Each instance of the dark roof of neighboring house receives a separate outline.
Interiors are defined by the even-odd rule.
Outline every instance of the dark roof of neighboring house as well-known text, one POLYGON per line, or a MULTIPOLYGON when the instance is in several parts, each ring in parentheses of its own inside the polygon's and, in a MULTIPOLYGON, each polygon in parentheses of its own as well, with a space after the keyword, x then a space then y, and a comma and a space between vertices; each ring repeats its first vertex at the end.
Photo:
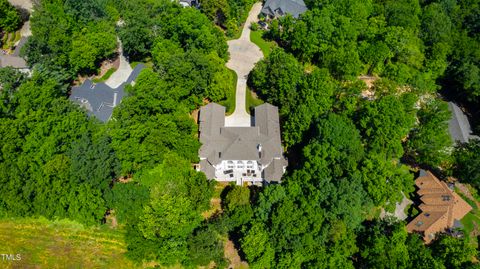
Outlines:
POLYGON ((464 143, 468 142, 471 138, 478 138, 475 136, 471 135, 472 131, 467 117, 463 111, 453 102, 448 102, 449 109, 452 113, 452 118, 450 119, 448 129, 451 137, 454 142, 459 142, 464 143))
POLYGON ((264 5, 262 9, 262 13, 270 16, 277 17, 282 16, 288 13, 289 14, 296 18, 301 14, 308 10, 303 0, 267 0, 264 5))
POLYGON ((415 181, 415 183, 418 188, 417 194, 419 195, 422 203, 419 207, 422 212, 413 220, 406 227, 409 232, 424 232, 424 239, 427 243, 432 240, 435 233, 444 231, 445 229, 455 227, 455 220, 460 220, 473 208, 467 203, 461 197, 448 187, 446 183, 441 181, 434 176, 431 172, 427 171, 421 170, 420 175, 415 181))
POLYGON ((0 55, 0 68, 3 67, 12 67, 18 69, 27 69, 28 67, 27 63, 26 62, 23 58, 17 56, 7 55, 0 55))
POLYGON ((134 69, 126 81, 116 88, 114 90, 103 82, 95 84, 89 78, 80 86, 72 87, 71 94, 69 99, 77 103, 100 120, 100 121, 105 122, 109 120, 115 107, 119 104, 125 95, 125 91, 124 90, 125 86, 131 84, 137 77, 140 72, 144 67, 144 64, 139 64, 134 69))
POLYGON ((200 109, 200 114, 199 121, 200 141, 202 145, 199 152, 200 157, 204 162, 200 164, 202 172, 203 170, 208 178, 213 178, 214 174, 213 165, 217 165, 224 160, 254 160, 267 167, 265 178, 268 181, 278 181, 280 180, 287 162, 283 155, 283 150, 281 144, 278 108, 272 105, 266 103, 255 108, 255 124, 251 127, 225 127, 225 107, 219 105, 215 103, 210 103, 200 109))

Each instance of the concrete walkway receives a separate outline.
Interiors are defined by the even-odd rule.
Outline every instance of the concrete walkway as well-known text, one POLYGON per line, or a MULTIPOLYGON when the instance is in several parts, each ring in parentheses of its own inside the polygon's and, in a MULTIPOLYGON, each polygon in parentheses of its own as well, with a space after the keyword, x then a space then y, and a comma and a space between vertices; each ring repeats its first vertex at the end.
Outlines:
POLYGON ((233 114, 225 118, 225 125, 229 127, 247 127, 251 126, 251 116, 247 113, 246 102, 246 84, 248 75, 253 68, 256 62, 262 59, 263 55, 259 47, 250 41, 250 23, 258 21, 258 16, 262 8, 262 4, 259 2, 254 4, 244 25, 240 39, 228 41, 230 59, 227 63, 226 66, 236 72, 238 79, 237 78, 236 95, 236 103, 235 110, 233 114))
POLYGON ((130 65, 129 63, 123 54, 123 51, 121 42, 117 37, 117 41, 119 45, 119 49, 118 54, 119 52, 120 62, 119 67, 105 82, 108 86, 112 88, 116 88, 126 81, 132 72, 133 70, 130 65))

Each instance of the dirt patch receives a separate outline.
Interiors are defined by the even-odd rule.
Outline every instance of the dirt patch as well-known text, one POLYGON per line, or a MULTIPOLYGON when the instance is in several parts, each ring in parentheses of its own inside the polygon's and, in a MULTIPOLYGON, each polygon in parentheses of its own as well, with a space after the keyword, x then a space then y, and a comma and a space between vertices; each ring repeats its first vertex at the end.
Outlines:
POLYGON ((118 226, 118 222, 115 215, 111 214, 106 217, 106 221, 112 229, 113 228, 117 228, 118 226))
POLYGON ((374 82, 379 79, 378 77, 366 75, 361 75, 363 76, 359 76, 358 79, 361 80, 366 83, 367 87, 368 88, 370 89, 374 87, 374 82))
POLYGON ((134 178, 130 175, 122 177, 121 177, 117 179, 117 182, 120 183, 127 183, 132 181, 133 179, 134 178))
POLYGON ((202 212, 201 216, 202 215, 204 219, 207 219, 215 215, 221 214, 223 212, 221 208, 221 199, 219 198, 212 198, 210 201, 210 209, 206 211, 202 212))
POLYGON ((374 86, 375 80, 376 82, 379 78, 374 76, 362 75, 364 76, 359 76, 358 79, 364 81, 367 87, 367 89, 363 90, 361 94, 362 97, 367 99, 369 100, 373 100, 375 96, 374 86))
POLYGON ((198 124, 199 110, 201 109, 195 109, 195 111, 194 109, 190 115, 190 117, 194 120, 196 124, 198 124))
POLYGON ((117 55, 114 59, 110 59, 104 60, 101 64, 98 75, 86 76, 84 76, 78 75, 76 80, 73 83, 74 87, 82 84, 88 79, 92 79, 91 80, 95 79, 99 79, 105 75, 108 71, 108 70, 112 69, 112 68, 116 70, 119 68, 120 64, 120 59, 117 55))
POLYGON ((231 269, 249 268, 248 264, 244 261, 243 262, 238 254, 237 248, 236 250, 233 241, 227 240, 225 243, 224 247, 224 251, 225 257, 229 262, 229 264, 228 268, 231 269))
POLYGON ((108 72, 108 70, 113 69, 111 68, 118 69, 120 60, 119 59, 117 56, 116 59, 112 60, 107 60, 103 61, 101 65, 99 74, 96 76, 94 77, 96 78, 100 78, 108 72))

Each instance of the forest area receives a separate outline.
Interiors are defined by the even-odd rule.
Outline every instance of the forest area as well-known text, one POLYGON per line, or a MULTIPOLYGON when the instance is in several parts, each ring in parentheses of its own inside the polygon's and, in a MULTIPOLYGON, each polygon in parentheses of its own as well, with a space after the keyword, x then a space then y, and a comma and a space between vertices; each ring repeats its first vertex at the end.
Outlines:
MULTIPOLYGON (((207 102, 225 101, 231 89, 232 74, 225 64, 229 58, 227 40, 237 37, 254 1, 200 0, 199 8, 182 8, 178 3, 167 0, 40 0, 35 5, 30 20, 32 35, 21 51, 33 73, 29 76, 12 68, 0 68, 0 217, 3 221, 42 218, 54 221, 65 219, 89 227, 120 230, 125 242, 126 258, 138 269, 151 266, 197 268, 227 268, 230 262, 224 254, 226 240, 232 242, 240 257, 251 268, 478 268, 479 239, 468 235, 458 238, 442 234, 426 246, 419 235, 406 233, 405 222, 378 216, 381 208, 391 212, 404 195, 415 195, 414 179, 419 168, 430 169, 443 177, 454 176, 480 193, 480 139, 454 146, 447 131, 451 115, 445 100, 454 100, 466 108, 473 121, 474 133, 480 132, 480 0, 307 0, 308 11, 296 19, 289 15, 271 21, 262 38, 279 44, 250 73, 247 84, 264 101, 279 107, 282 139, 289 165, 281 183, 257 187, 226 186, 219 194, 215 182, 193 169, 192 164, 198 163, 198 127, 190 114, 207 102), (130 62, 152 63, 127 90, 128 94, 113 112, 112 120, 102 123, 68 100, 70 90, 80 77, 98 74, 102 62, 118 57, 117 38, 122 42, 124 54, 130 62), (213 197, 221 199, 218 210, 208 215, 213 197), (367 85, 359 76, 375 77, 373 85, 367 85)), ((0 0, 0 34, 18 30, 22 23, 21 15, 7 0, 0 0)))

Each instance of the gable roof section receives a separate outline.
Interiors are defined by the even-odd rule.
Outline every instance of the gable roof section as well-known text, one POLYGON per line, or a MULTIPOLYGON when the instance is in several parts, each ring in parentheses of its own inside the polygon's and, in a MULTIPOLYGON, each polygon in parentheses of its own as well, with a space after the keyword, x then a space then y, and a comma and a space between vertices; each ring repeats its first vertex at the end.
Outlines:
POLYGON ((456 142, 467 143, 470 139, 474 138, 478 138, 478 137, 471 135, 472 131, 467 117, 463 111, 453 102, 448 102, 449 109, 452 113, 452 116, 449 122, 448 127, 449 133, 453 141, 456 142))
POLYGON ((421 170, 420 175, 416 180, 415 183, 418 188, 417 192, 422 202, 419 207, 422 212, 406 226, 409 232, 424 232, 424 240, 428 243, 433 239, 432 235, 436 233, 441 232, 448 228, 453 227, 455 220, 459 220, 465 216, 472 208, 469 204, 465 202, 462 198, 448 187, 446 183, 439 180, 430 172, 428 171, 421 170))
POLYGON ((284 172, 284 167, 286 167, 287 163, 286 159, 282 158, 278 159, 276 158, 265 168, 264 173, 264 177, 266 181, 271 182, 279 182, 284 172))
POLYGON ((308 10, 303 0, 267 0, 264 5, 262 9, 262 13, 275 17, 282 16, 288 13, 289 14, 296 18, 301 14, 308 10))
POLYGON ((210 103, 200 109, 199 122, 200 139, 205 141, 215 137, 220 134, 220 128, 225 125, 225 107, 219 105, 215 103, 210 103))

